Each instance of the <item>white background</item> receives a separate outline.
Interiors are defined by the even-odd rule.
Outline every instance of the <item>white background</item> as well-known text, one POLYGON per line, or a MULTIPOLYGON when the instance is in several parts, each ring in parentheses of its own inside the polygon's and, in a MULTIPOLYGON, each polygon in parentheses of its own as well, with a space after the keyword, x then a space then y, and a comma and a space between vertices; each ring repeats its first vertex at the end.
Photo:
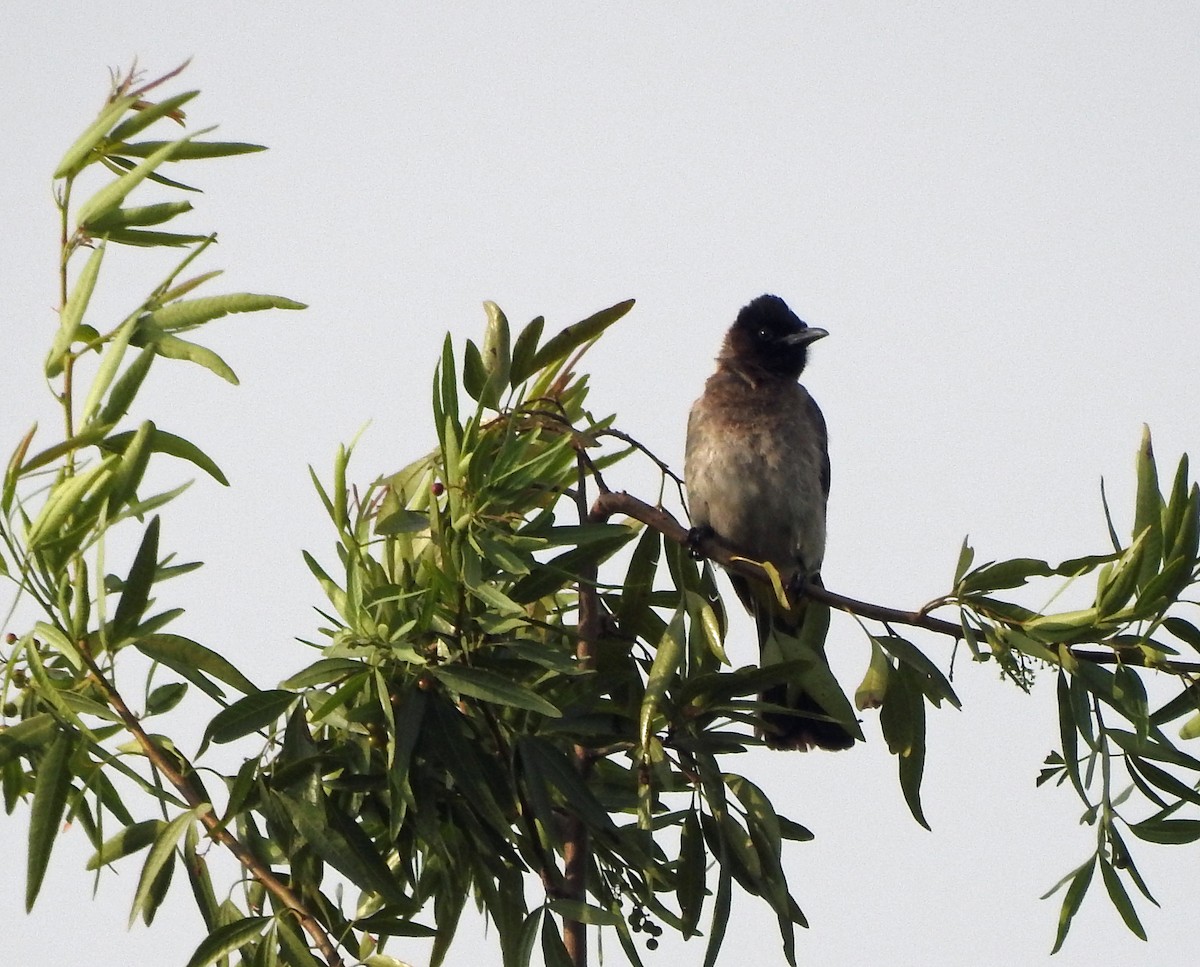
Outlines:
MULTIPOLYGON (((211 291, 272 291, 310 303, 308 312, 226 318, 206 334, 243 380, 238 390, 186 365, 156 366, 142 413, 198 442, 227 470, 232 490, 202 480, 165 518, 164 545, 208 566, 163 591, 190 610, 177 629, 221 651, 267 687, 310 660, 293 638, 313 636, 320 594, 299 557, 305 547, 329 561, 331 541, 305 467, 328 468, 335 447, 372 419, 351 472, 364 483, 430 447, 429 383, 442 335, 478 336, 484 298, 499 302, 516 326, 545 313, 550 331, 630 295, 639 305, 591 354, 592 405, 680 469, 686 412, 738 307, 765 290, 783 295, 804 319, 833 333, 815 348, 806 381, 829 419, 833 473, 825 583, 855 597, 912 608, 948 589, 959 544, 968 531, 982 559, 1029 555, 1053 560, 1107 549, 1097 483, 1103 474, 1121 528, 1130 525, 1132 460, 1143 420, 1151 425, 1165 476, 1183 451, 1200 452, 1195 374, 1200 222, 1200 14, 1194 4, 701 3, 680 5, 529 3, 512 10, 484 4, 10 4, 0 29, 5 150, 0 163, 0 450, 6 455, 35 417, 49 428, 55 412, 38 372, 56 323, 56 228, 49 178, 63 151, 100 108, 109 66, 165 71, 192 54, 196 62, 171 91, 200 86, 192 124, 222 123, 218 138, 264 142, 270 153, 181 171, 206 189, 184 227, 221 236, 203 266, 229 269, 211 291)), ((932 834, 910 820, 873 713, 865 715, 869 745, 841 755, 751 753, 735 763, 818 837, 785 853, 794 892, 813 925, 797 939, 803 964, 995 965, 1048 963, 1059 903, 1036 898, 1090 853, 1093 834, 1068 791, 1033 789, 1040 761, 1057 743, 1051 674, 1027 698, 986 667, 959 662, 954 680, 966 708, 932 713, 924 800, 932 834)), ((82 830, 63 835, 35 913, 23 914, 26 807, 0 821, 0 963, 18 965, 184 964, 202 933, 182 878, 154 928, 124 929, 136 865, 104 878, 93 902, 82 830)), ((1189 917, 1200 885, 1196 849, 1136 846, 1135 857, 1165 909, 1140 905, 1150 944, 1128 935, 1096 881, 1057 965, 1187 964, 1196 956, 1189 917)), ((112 251, 91 319, 111 326, 158 277, 158 255, 112 251)), ((782 963, 773 916, 764 905, 738 900, 721 964, 782 963)), ((851 690, 865 667, 868 649, 852 621, 836 618, 830 641, 836 669, 851 690)), ((479 920, 465 920, 450 963, 498 963, 479 920)), ((654 475, 632 464, 608 481, 653 500, 654 475)), ((647 964, 699 963, 703 940, 647 955, 647 964)), ((752 660, 752 628, 739 614, 730 643, 737 664, 752 660)), ((420 964, 425 947, 396 943, 389 951, 420 964)), ((949 659, 947 641, 920 639, 932 656, 949 659)))

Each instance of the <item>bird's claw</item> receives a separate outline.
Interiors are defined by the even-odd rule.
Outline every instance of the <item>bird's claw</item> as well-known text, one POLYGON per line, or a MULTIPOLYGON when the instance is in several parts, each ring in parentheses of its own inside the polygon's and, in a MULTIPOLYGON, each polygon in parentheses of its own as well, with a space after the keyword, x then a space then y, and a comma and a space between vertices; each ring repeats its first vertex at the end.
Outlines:
POLYGON ((686 543, 690 556, 696 560, 702 560, 705 556, 700 545, 715 534, 713 530, 709 525, 693 526, 687 531, 686 543))

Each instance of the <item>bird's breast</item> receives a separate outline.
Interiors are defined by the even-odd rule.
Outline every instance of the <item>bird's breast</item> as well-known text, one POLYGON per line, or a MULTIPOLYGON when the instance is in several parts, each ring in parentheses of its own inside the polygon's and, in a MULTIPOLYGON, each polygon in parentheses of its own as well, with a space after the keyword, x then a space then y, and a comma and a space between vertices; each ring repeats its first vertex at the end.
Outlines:
POLYGON ((794 382, 773 393, 762 393, 760 388, 714 378, 693 407, 689 420, 685 471, 692 522, 698 526, 706 525, 744 556, 773 563, 786 579, 799 563, 809 576, 820 571, 824 551, 826 496, 821 482, 825 445, 822 432, 810 424, 808 393, 794 382))

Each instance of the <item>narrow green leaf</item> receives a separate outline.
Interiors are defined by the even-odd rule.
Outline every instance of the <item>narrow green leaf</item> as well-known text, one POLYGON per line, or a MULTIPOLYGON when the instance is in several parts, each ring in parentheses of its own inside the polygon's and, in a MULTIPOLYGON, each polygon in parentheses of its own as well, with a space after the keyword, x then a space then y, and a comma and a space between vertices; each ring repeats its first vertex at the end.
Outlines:
POLYGON ((207 348, 165 332, 150 324, 142 324, 131 341, 136 346, 154 346, 159 355, 176 360, 192 362, 209 370, 233 385, 238 385, 238 378, 234 372, 217 353, 207 348))
POLYGON ((210 722, 205 732, 201 745, 201 751, 211 742, 222 744, 230 742, 270 725, 287 713, 300 696, 293 692, 280 689, 272 689, 249 694, 217 713, 210 722))
POLYGON ((1133 906, 1130 898, 1112 864, 1100 858, 1100 867, 1103 881, 1111 901, 1121 916, 1128 929, 1136 936, 1143 941, 1147 940, 1147 936, 1133 906))
POLYGON ((129 94, 108 104, 72 145, 63 157, 55 170, 53 177, 57 179, 70 177, 78 173, 91 159, 92 152, 105 137, 109 130, 137 99, 129 94))
POLYGON ((545 967, 573 967, 573 963, 567 951, 559 932, 547 910, 543 919, 541 939, 545 967))
POLYGON ((567 899, 556 899, 549 902, 549 908, 554 912, 565 919, 596 926, 615 926, 621 919, 620 915, 594 905, 567 899))
POLYGON ((537 351, 531 364, 533 373, 564 360, 574 350, 585 343, 595 339, 630 310, 634 304, 633 299, 620 302, 562 330, 548 341, 537 351))
POLYGON ((363 890, 380 894, 388 902, 403 904, 406 900, 395 877, 372 842, 352 818, 344 816, 328 802, 325 807, 279 792, 272 792, 273 796, 284 806, 288 817, 319 856, 363 890))
POLYGON ((85 426, 91 422, 99 408, 100 404, 113 382, 126 352, 136 333, 136 319, 131 316, 120 325, 105 351, 81 409, 80 423, 85 426))
POLYGON ((1133 532, 1134 537, 1145 534, 1145 545, 1137 587, 1142 588, 1157 572, 1162 561, 1163 541, 1161 526, 1163 504, 1149 427, 1143 424, 1143 433, 1137 456, 1137 491, 1133 532))
POLYGON ((1200 820, 1192 819, 1150 819, 1130 826, 1130 830, 1139 838, 1147 842, 1165 845, 1180 845, 1200 841, 1200 820))
MULTIPOLYGON (((1057 679, 1058 713, 1063 760, 1067 773, 1078 795, 1085 803, 1089 803, 1083 784, 1079 768, 1079 759, 1077 737, 1076 710, 1071 698, 1070 687, 1066 672, 1060 666, 1057 679)), ((1090 715, 1085 707, 1084 713, 1090 715)))
POLYGON ((93 222, 92 229, 98 234, 103 234, 113 229, 161 224, 179 215, 192 210, 192 204, 187 201, 161 203, 130 208, 119 208, 111 210, 106 216, 93 222))
POLYGON ((507 319, 498 304, 485 300, 484 307, 488 319, 481 354, 481 361, 486 380, 480 399, 484 405, 494 409, 498 408, 501 394, 509 385, 511 370, 511 353, 510 330, 507 319))
POLYGON ((64 359, 76 337, 85 312, 89 304, 105 252, 105 247, 102 242, 93 249, 60 313, 60 324, 46 362, 45 371, 48 377, 55 377, 62 371, 64 359))
POLYGON ((272 919, 267 917, 246 917, 246 918, 226 924, 215 929, 200 943, 187 963, 186 967, 207 967, 251 941, 261 936, 272 919))
POLYGON ((279 296, 244 293, 217 295, 173 302, 151 312, 144 320, 166 332, 182 331, 196 327, 229 314, 261 311, 274 308, 296 310, 307 308, 305 304, 279 296))
POLYGON ((143 866, 133 901, 129 921, 130 925, 145 908, 151 897, 151 890, 156 879, 166 864, 173 862, 175 848, 188 827, 211 809, 211 804, 203 803, 179 815, 164 825, 156 838, 143 866))
POLYGON ((931 702, 938 706, 943 698, 957 708, 961 708, 961 703, 945 675, 941 671, 928 657, 911 643, 900 637, 893 635, 872 636, 872 641, 883 647, 892 657, 910 667, 916 674, 931 702))
POLYGON ((45 712, 35 714, 0 731, 0 767, 6 766, 17 758, 45 748, 58 734, 53 716, 45 712))
POLYGON ((32 909, 42 885, 53 846, 58 834, 71 786, 72 774, 69 762, 75 747, 75 736, 64 730, 59 732, 38 765, 31 808, 28 841, 26 890, 25 901, 27 913, 32 909))
POLYGON ((1045 561, 1031 558, 1019 558, 984 565, 964 575, 956 589, 956 593, 961 595, 1021 587, 1032 577, 1049 576, 1055 572, 1045 561))
MULTIPOLYGON (((112 227, 104 230, 94 229, 96 235, 110 242, 138 248, 163 247, 174 247, 179 248, 198 244, 206 240, 209 236, 124 227, 112 227)), ((114 217, 125 209, 119 209, 112 213, 114 217)))
POLYGON ((429 668, 432 674, 451 689, 461 694, 495 704, 524 709, 553 717, 559 717, 562 713, 557 707, 531 690, 485 669, 466 666, 446 664, 429 668))
POLYGON ((1080 906, 1090 884, 1096 864, 1096 858, 1093 857, 1075 871, 1071 877, 1069 886, 1060 909, 1058 929, 1054 945, 1051 953, 1057 953, 1061 948, 1069 930, 1072 921, 1080 906))
POLYGON ((964 537, 956 565, 953 582, 953 586, 957 587, 962 579, 969 569, 974 559, 974 550, 969 544, 969 535, 964 537))
POLYGON ((225 658, 193 640, 175 634, 155 634, 133 640, 134 647, 148 657, 172 669, 211 695, 211 683, 206 676, 211 676, 247 694, 255 693, 260 690, 225 658))
POLYGON ((102 408, 96 422, 103 426, 110 426, 118 422, 127 412, 148 372, 156 354, 155 348, 151 346, 143 349, 114 383, 102 408))
POLYGON ((707 864, 707 854, 698 816, 695 810, 688 810, 681 828, 679 858, 676 891, 682 922, 681 932, 684 939, 689 939, 696 934, 706 894, 707 864))
POLYGON ((26 539, 31 551, 59 537, 59 530, 73 512, 77 510, 87 497, 102 494, 111 482, 112 473, 119 457, 109 456, 103 460, 56 484, 29 528, 26 539))
MULTIPOLYGON (((228 157, 259 152, 267 150, 266 146, 252 143, 195 141, 188 139, 174 155, 172 160, 179 161, 228 157)), ((128 157, 148 157, 159 151, 164 147, 179 142, 157 141, 142 142, 122 144, 114 147, 113 153, 128 157)), ((198 132, 194 137, 205 132, 198 132)))
POLYGON ((109 135, 110 151, 124 146, 119 144, 161 118, 176 111, 199 94, 198 89, 185 92, 133 111, 130 116, 115 127, 109 135))
MULTIPOLYGON (((155 428, 151 444, 151 451, 164 454, 188 461, 208 474, 221 485, 229 486, 228 480, 218 465, 195 444, 170 432, 155 428)), ((125 431, 106 438, 100 444, 101 448, 108 451, 122 451, 133 435, 132 431, 125 431)))
POLYGON ((176 141, 166 142, 143 161, 115 180, 107 184, 81 205, 76 214, 77 225, 87 227, 92 221, 105 215, 112 209, 119 207, 127 195, 158 167, 176 155, 186 143, 203 132, 201 131, 176 141))
POLYGON ((647 680, 639 714, 639 744, 643 749, 648 746, 654 731, 654 723, 670 684, 674 680, 685 652, 686 644, 683 625, 683 612, 681 608, 676 610, 665 633, 659 641, 647 680))
POLYGON ((160 518, 156 516, 149 522, 125 582, 113 621, 112 632, 115 640, 119 642, 127 637, 140 621, 147 607, 158 563, 158 548, 160 525, 160 518))
POLYGON ((511 387, 516 388, 535 371, 533 362, 537 352, 538 344, 544 325, 544 317, 538 316, 525 326, 519 334, 513 346, 510 373, 511 387))

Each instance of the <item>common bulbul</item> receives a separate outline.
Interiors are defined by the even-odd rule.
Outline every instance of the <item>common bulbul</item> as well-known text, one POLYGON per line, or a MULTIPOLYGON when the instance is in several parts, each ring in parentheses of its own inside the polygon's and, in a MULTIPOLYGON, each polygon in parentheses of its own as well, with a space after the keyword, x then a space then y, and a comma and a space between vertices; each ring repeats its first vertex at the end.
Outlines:
MULTIPOLYGON (((799 589, 807 582, 819 583, 826 538, 826 507, 831 479, 826 426, 821 410, 798 380, 806 365, 809 346, 828 332, 805 324, 777 295, 762 295, 743 307, 725 337, 715 371, 689 413, 684 474, 694 533, 711 534, 734 554, 775 566, 783 583, 799 589)), ((806 614, 827 623, 828 612, 802 600, 792 609, 783 608, 769 583, 731 574, 734 591, 756 620, 761 659, 769 652, 779 661, 778 641, 767 647, 774 634, 807 641, 816 675, 805 674, 797 681, 771 686, 760 695, 761 701, 790 709, 790 713, 764 711, 761 737, 770 748, 805 750, 814 747, 837 751, 853 746, 856 736, 837 718, 836 710, 848 711, 844 698, 835 703, 822 682, 833 684, 824 651, 824 624, 811 636, 804 633, 806 614)))

